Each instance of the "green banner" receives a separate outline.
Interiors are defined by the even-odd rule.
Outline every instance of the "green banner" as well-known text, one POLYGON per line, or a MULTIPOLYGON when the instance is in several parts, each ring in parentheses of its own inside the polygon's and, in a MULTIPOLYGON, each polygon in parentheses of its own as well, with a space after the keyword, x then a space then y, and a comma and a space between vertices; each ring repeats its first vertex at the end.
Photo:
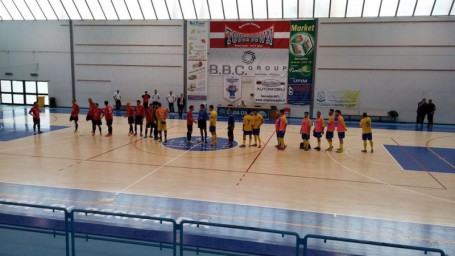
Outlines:
POLYGON ((316 45, 316 20, 299 20, 297 21, 291 21, 290 38, 288 74, 288 104, 310 104, 311 100, 311 94, 314 71, 313 73, 314 60, 316 45))

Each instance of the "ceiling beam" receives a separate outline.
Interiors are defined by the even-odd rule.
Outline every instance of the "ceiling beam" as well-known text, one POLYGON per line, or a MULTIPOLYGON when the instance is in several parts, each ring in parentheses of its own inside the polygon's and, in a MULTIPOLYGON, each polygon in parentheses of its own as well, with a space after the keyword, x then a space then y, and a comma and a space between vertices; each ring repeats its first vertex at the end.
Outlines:
POLYGON ((60 0, 60 2, 68 18, 68 19, 72 20, 67 11, 62 1, 63 0, 60 0))
POLYGON ((107 17, 101 4, 99 1, 100 0, 97 0, 98 4, 99 4, 100 8, 102 11, 103 15, 106 21, 107 19, 107 17))
POLYGON ((87 0, 85 0, 85 3, 91 15, 93 20, 95 20, 95 18, 90 7, 87 2, 87 0))
POLYGON ((85 20, 84 19, 81 14, 77 6, 74 1, 75 0, 72 0, 72 2, 75 7, 77 11, 79 16, 80 16, 81 20, 85 20))
POLYGON ((282 13, 282 17, 280 18, 284 19, 284 0, 281 1, 282 13))
POLYGON ((24 2, 29 11, 32 15, 34 19, 35 21, 36 19, 36 18, 32 11, 28 5, 26 0, 24 0, 24 2))
POLYGON ((346 0, 345 13, 344 17, 346 18, 347 17, 347 13, 349 2, 349 0, 346 0))
POLYGON ((178 2, 182 16, 183 19, 185 19, 183 10, 181 4, 180 0, 178 0, 178 2))
POLYGON ((267 19, 269 19, 269 9, 268 0, 266 0, 266 11, 267 19))
POLYGON ((110 1, 113 8, 117 17, 117 20, 120 20, 119 16, 116 9, 114 4, 113 1, 114 0, 112 0, 110 1))
POLYGON ((124 1, 124 3, 130 18, 130 20, 132 20, 132 16, 131 15, 127 4, 125 0, 124 1))
POLYGON ((380 4, 377 17, 380 17, 381 10, 382 8, 383 0, 381 0, 380 3, 380 4))
POLYGON ((198 20, 198 16, 195 5, 194 0, 192 0, 192 2, 195 14, 196 19, 198 20))
POLYGON ((151 2, 152 7, 155 15, 156 16, 156 20, 158 20, 157 12, 156 11, 155 7, 153 3, 153 0, 150 0, 151 2))
POLYGON ((433 14, 433 13, 436 3, 437 0, 434 0, 434 1, 431 11, 430 16, 434 15, 433 14))
POLYGON ((47 21, 48 19, 46 15, 38 1, 39 0, 35 0, 35 1, 37 4, 40 10, 44 16, 47 21))
POLYGON ((210 6, 208 0, 206 0, 208 10, 209 14, 209 19, 211 19, 211 13, 210 6))
POLYGON ((57 19, 57 20, 61 20, 60 19, 56 12, 55 11, 54 7, 53 6, 49 0, 47 0, 47 1, 53 12, 57 19))
POLYGON ((140 9, 142 17, 143 17, 143 20, 145 20, 145 17, 143 12, 142 7, 139 0, 137 0, 138 5, 140 9))
POLYGON ((402 1, 399 0, 398 1, 395 13, 395 17, 397 17, 398 11, 400 6, 400 2, 402 1))
POLYGON ((297 0, 297 18, 301 17, 300 16, 300 10, 299 6, 300 0, 297 0))
POLYGON ((329 3, 328 17, 330 18, 331 16, 331 12, 332 0, 330 0, 329 3))
POLYGON ((416 0, 416 1, 413 12, 412 16, 414 17, 415 15, 416 9, 418 5, 418 1, 420 0, 416 0))
POLYGON ((226 19, 225 16, 224 0, 221 0, 222 8, 223 15, 223 19, 226 19))
POLYGON ((2 0, 0 0, 0 4, 1 2, 3 6, 12 20, 14 20, 14 18, 11 14, 8 9, 4 4, 2 0))
POLYGON ((25 20, 24 15, 23 17, 22 13, 17 6, 15 2, 15 1, 12 0, 13 4, 21 16, 23 20, 25 20))
POLYGON ((363 0, 362 7, 361 17, 363 18, 364 14, 365 2, 365 0, 363 0))
POLYGON ((313 7, 312 16, 314 19, 315 15, 315 10, 316 0, 313 0, 313 7))
POLYGON ((167 3, 167 1, 165 0, 164 1, 168 15, 170 20, 172 19, 170 13, 167 3))
POLYGON ((452 11, 454 6, 455 0, 453 0, 449 11, 448 15, 449 17, 452 11))

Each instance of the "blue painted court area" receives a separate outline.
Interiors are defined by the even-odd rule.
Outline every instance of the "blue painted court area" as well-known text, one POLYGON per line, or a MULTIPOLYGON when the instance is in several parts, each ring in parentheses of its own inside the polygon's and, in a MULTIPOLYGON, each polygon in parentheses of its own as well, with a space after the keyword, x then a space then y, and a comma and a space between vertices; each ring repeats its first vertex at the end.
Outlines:
POLYGON ((455 148, 430 148, 424 147, 410 146, 388 145, 384 145, 385 147, 395 159, 401 166, 404 170, 415 171, 437 172, 446 173, 455 173, 455 148))
MULTIPOLYGON (((204 222, 221 223, 244 226, 257 227, 295 232, 302 236, 306 234, 315 234, 341 237, 440 248, 450 255, 455 254, 455 231, 455 227, 449 227, 346 216, 282 209, 181 199, 125 194, 118 194, 103 192, 0 183, 0 200, 34 204, 64 207, 69 210, 80 209, 171 218, 179 223, 183 220, 194 220, 204 222)), ((169 225, 161 225, 157 222, 131 218, 114 217, 110 216, 77 214, 77 221, 82 223, 77 227, 82 231, 87 230, 100 234, 108 234, 120 237, 128 236, 135 239, 148 238, 158 235, 163 239, 168 237, 169 225)), ((225 229, 213 227, 198 227, 190 225, 185 227, 188 234, 185 241, 197 244, 206 244, 214 246, 220 243, 232 243, 244 241, 238 245, 254 248, 265 243, 278 243, 285 247, 294 241, 288 237, 264 233, 252 233, 248 231, 225 229)), ((52 228, 61 227, 62 213, 47 210, 0 205, 0 223, 19 223, 52 228)), ((321 242, 312 244, 312 249, 326 252, 312 255, 417 255, 402 253, 387 253, 378 247, 359 246, 331 243, 325 244, 321 242), (337 254, 327 253, 328 250, 337 254)), ((273 255, 289 255, 283 253, 273 255)))
POLYGON ((192 143, 188 143, 186 137, 181 137, 177 138, 170 139, 163 143, 164 146, 170 148, 179 150, 192 151, 210 151, 225 150, 230 149, 237 146, 238 144, 235 140, 232 146, 228 145, 229 140, 221 137, 217 137, 217 145, 212 147, 210 137, 207 141, 207 143, 203 142, 199 142, 202 137, 192 137, 192 143))
MULTIPOLYGON (((39 135, 34 135, 33 130, 33 124, 24 124, 6 123, 0 122, 0 141, 10 141, 12 140, 24 138, 30 136, 41 136, 39 135)), ((41 131, 44 133, 52 131, 54 131, 66 128, 69 126, 43 125, 41 125, 41 131)))

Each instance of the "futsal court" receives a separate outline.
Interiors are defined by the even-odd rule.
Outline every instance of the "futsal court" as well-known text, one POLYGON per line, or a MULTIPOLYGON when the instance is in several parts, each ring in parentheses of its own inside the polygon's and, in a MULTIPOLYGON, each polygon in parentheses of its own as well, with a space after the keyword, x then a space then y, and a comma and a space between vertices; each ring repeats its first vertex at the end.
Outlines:
MULTIPOLYGON (((127 121, 120 112, 114 119, 113 137, 103 137, 107 132, 103 126, 103 136, 91 134, 91 123, 81 120, 79 130, 76 134, 69 118, 70 109, 46 109, 41 118, 43 135, 33 135, 31 118, 26 107, 1 106, 0 155, 0 199, 17 202, 138 214, 221 223, 262 227, 293 231, 301 234, 310 233, 441 248, 451 255, 455 252, 455 127, 447 125, 436 125, 432 131, 417 129, 411 124, 373 124, 374 153, 362 153, 361 131, 357 123, 349 122, 344 153, 326 152, 327 142, 323 140, 321 152, 300 150, 300 120, 291 118, 285 138, 287 150, 276 150, 275 124, 267 123, 261 127, 262 148, 253 147, 239 148, 242 141, 241 122, 236 123, 234 148, 227 147, 227 123, 221 120, 217 124, 218 144, 216 148, 199 143, 186 145, 186 120, 168 119, 168 142, 162 143, 151 139, 128 135, 127 121)), ((0 206, 2 212, 16 211, 14 207, 0 206)), ((197 138, 199 132, 196 128, 192 135, 197 138)), ((316 139, 311 138, 312 147, 316 146, 316 139)), ((111 223, 116 219, 103 220, 111 223)))

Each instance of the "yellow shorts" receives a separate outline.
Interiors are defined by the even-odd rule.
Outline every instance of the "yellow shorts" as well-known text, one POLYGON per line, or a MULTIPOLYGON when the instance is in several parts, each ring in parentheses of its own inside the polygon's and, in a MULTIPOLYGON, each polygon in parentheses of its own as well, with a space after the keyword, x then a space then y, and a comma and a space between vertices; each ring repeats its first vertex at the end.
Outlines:
POLYGON ((158 121, 158 131, 167 131, 166 121, 158 121))

